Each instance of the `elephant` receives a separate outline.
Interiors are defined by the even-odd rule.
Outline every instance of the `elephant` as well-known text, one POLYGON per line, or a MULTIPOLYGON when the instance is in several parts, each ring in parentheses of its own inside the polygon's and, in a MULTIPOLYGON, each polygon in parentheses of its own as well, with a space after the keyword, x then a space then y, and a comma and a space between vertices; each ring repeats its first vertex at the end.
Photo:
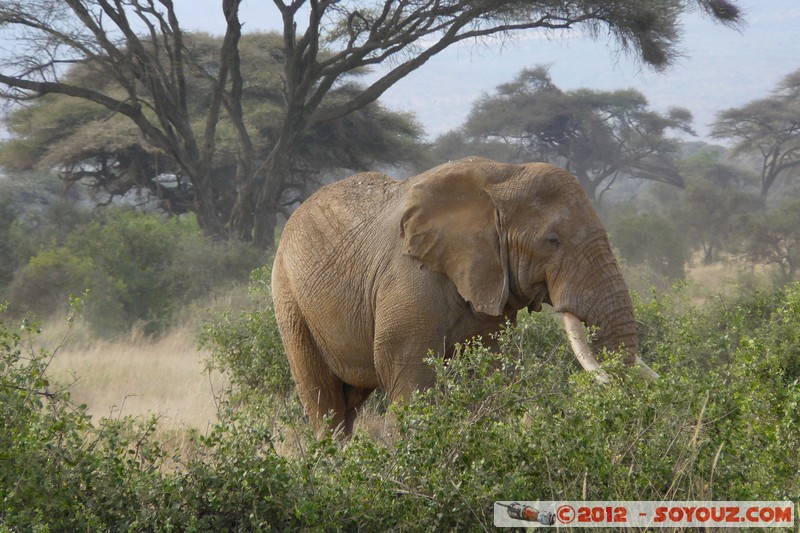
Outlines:
POLYGON ((276 251, 272 273, 272 287, 276 320, 302 404, 318 435, 332 429, 348 437, 359 409, 375 388, 383 387, 392 403, 407 399, 414 391, 432 386, 435 374, 425 360, 430 350, 447 357, 453 354, 455 345, 476 336, 490 337, 521 310, 540 311, 545 303, 562 313, 572 347, 584 368, 597 372, 598 381, 607 380, 593 351, 623 349, 625 365, 639 365, 646 378, 658 377, 637 356, 637 335, 631 298, 601 221, 577 179, 564 169, 545 163, 514 165, 473 157, 447 163, 401 182, 376 172, 361 173, 321 188, 302 203, 287 221, 276 251), (583 325, 598 328, 590 346, 583 331, 583 325), (322 421, 329 414, 331 427, 322 421))

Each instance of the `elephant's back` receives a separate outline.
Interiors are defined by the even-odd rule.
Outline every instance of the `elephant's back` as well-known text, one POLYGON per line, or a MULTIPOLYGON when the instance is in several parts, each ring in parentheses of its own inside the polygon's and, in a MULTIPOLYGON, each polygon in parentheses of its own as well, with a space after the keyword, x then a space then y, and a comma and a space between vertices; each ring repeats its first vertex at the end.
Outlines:
POLYGON ((286 225, 285 231, 291 232, 296 231, 305 232, 308 225, 324 220, 330 224, 334 224, 337 231, 349 226, 358 226, 381 215, 398 191, 400 182, 380 173, 370 172, 352 176, 323 187, 314 193, 304 202, 297 209, 292 215, 286 225))
POLYGON ((380 204, 387 201, 398 189, 401 182, 379 172, 364 172, 349 177, 322 188, 313 195, 341 197, 341 200, 345 203, 357 202, 366 204, 371 203, 380 204))
POLYGON ((363 232, 374 231, 374 226, 380 224, 387 214, 387 209, 398 192, 400 182, 380 173, 370 172, 355 175, 319 189, 297 208, 287 222, 281 237, 281 243, 289 246, 279 246, 279 253, 281 248, 305 248, 304 243, 315 248, 320 252, 334 248, 339 245, 352 248, 353 241, 364 237, 363 232))

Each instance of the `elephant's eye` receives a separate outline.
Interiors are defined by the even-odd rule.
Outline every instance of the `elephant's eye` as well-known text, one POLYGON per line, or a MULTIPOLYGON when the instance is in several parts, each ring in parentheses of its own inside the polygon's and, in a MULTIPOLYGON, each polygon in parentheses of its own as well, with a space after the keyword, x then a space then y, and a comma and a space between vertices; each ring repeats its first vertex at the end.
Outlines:
POLYGON ((559 246, 561 242, 558 236, 556 235, 550 234, 552 235, 549 235, 545 238, 546 242, 554 246, 559 246))

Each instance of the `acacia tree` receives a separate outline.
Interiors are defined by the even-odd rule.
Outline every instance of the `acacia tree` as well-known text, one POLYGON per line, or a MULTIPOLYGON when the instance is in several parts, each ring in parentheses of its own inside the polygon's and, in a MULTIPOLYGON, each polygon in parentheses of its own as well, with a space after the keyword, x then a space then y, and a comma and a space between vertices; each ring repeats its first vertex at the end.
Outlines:
POLYGON ((540 159, 564 166, 575 175, 591 199, 599 200, 620 174, 682 186, 683 182, 677 166, 678 140, 667 136, 668 130, 679 130, 691 133, 691 115, 686 109, 674 108, 663 114, 650 110, 643 95, 635 90, 597 91, 586 89, 563 91, 554 84, 546 67, 523 70, 512 82, 500 85, 494 94, 484 96, 475 104, 462 131, 472 142, 468 145, 483 144, 495 152, 502 143, 512 146, 518 160, 540 159))
POLYGON ((763 206, 759 195, 732 188, 723 188, 715 185, 707 176, 693 175, 688 179, 683 195, 683 201, 674 212, 675 218, 703 251, 703 264, 712 264, 723 246, 730 244, 738 229, 737 224, 742 222, 747 215, 757 211, 763 206))
POLYGON ((735 143, 732 149, 734 154, 753 154, 760 158, 761 196, 766 198, 770 189, 779 177, 787 175, 790 171, 800 168, 800 69, 783 79, 771 96, 750 102, 741 107, 729 109, 719 113, 711 134, 718 139, 734 139, 735 143))
POLYGON ((781 202, 779 206, 769 211, 753 214, 740 229, 744 237, 743 244, 743 249, 746 259, 754 264, 777 265, 780 272, 779 281, 783 283, 795 280, 800 269, 800 199, 789 199, 781 202))
MULTIPOLYGON (((132 191, 150 191, 146 199, 158 198, 160 206, 171 213, 194 211, 193 190, 176 165, 162 153, 154 152, 143 142, 136 126, 127 117, 113 113, 96 103, 59 94, 50 94, 10 111, 5 121, 13 138, 0 144, 0 164, 7 170, 19 172, 57 169, 62 180, 87 186, 106 202, 132 191)), ((301 201, 319 184, 318 176, 324 178, 340 169, 363 170, 373 165, 402 165, 417 161, 424 146, 419 140, 421 129, 410 114, 393 112, 374 102, 342 119, 324 125, 309 132, 297 163, 303 167, 284 180, 283 204, 301 201)), ((243 35, 240 46, 242 69, 250 74, 242 95, 243 111, 256 151, 268 151, 276 136, 277 117, 282 113, 279 55, 283 41, 278 33, 252 33, 243 35)), ((218 211, 227 218, 236 196, 235 177, 238 148, 236 135, 227 117, 222 115, 217 130, 216 150, 210 172, 218 211)), ((123 92, 114 79, 98 79, 93 74, 92 64, 71 65, 62 77, 64 83, 85 85, 102 92, 122 96, 123 92)), ((221 38, 194 33, 185 35, 189 59, 196 65, 214 65, 221 38)), ((212 88, 206 76, 187 78, 187 95, 189 116, 200 116, 208 107, 212 88)), ((336 99, 358 88, 355 84, 334 89, 329 96, 336 99)))
POLYGON ((661 69, 675 59, 681 13, 698 6, 719 21, 735 24, 740 18, 739 8, 729 0, 582 0, 578 1, 422 0, 397 1, 273 0, 282 20, 282 96, 285 101, 274 144, 264 153, 256 150, 242 110, 241 97, 245 84, 238 47, 241 35, 238 0, 222 0, 227 27, 216 65, 193 65, 187 60, 186 43, 171 0, 0 0, 0 25, 16 48, 0 74, 6 97, 25 100, 54 92, 91 100, 134 121, 149 144, 173 158, 194 185, 199 222, 208 234, 240 237, 265 247, 272 245, 280 198, 304 137, 314 128, 348 115, 378 99, 388 88, 446 48, 459 42, 532 29, 561 30, 582 27, 595 36, 605 31, 647 63, 661 69), (236 200, 227 221, 217 208, 209 171, 215 150, 217 124, 224 110, 237 136, 236 200), (98 76, 113 77, 126 92, 122 98, 59 80, 63 63, 91 60, 98 76), (214 82, 207 112, 201 117, 191 116, 186 96, 188 74, 205 75, 214 82), (375 81, 346 97, 330 100, 327 95, 344 83, 353 71, 380 64, 390 65, 375 81))

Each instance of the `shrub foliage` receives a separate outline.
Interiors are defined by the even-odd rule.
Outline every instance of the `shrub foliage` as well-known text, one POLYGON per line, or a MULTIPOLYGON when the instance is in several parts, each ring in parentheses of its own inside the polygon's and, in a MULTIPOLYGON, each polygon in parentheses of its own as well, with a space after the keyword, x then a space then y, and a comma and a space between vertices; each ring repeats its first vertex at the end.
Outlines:
MULTIPOLYGON (((300 414, 280 355, 266 291, 255 292, 256 304, 208 325, 206 339, 216 351, 215 363, 229 372, 238 392, 221 411, 219 424, 206 435, 195 434, 192 454, 169 456, 151 435, 151 425, 127 421, 90 421, 83 408, 71 405, 66 392, 54 390, 46 380, 47 353, 26 352, 25 335, 4 327, 0 336, 3 428, 0 432, 0 526, 62 529, 213 530, 316 529, 333 530, 471 530, 491 527, 494 500, 578 499, 599 500, 800 500, 800 283, 774 293, 755 293, 694 308, 680 292, 636 301, 642 356, 663 376, 658 382, 644 382, 622 364, 618 354, 606 354, 604 365, 614 379, 603 387, 576 367, 555 317, 544 313, 524 317, 500 336, 501 354, 491 353, 479 339, 460 347, 458 357, 448 361, 431 359, 439 375, 436 385, 403 405, 390 407, 392 433, 377 437, 362 429, 345 445, 330 437, 315 442, 300 414)), ((262 271, 254 283, 268 279, 262 271)))
POLYGON ((78 295, 89 289, 84 316, 96 334, 110 336, 124 331, 137 323, 143 324, 146 333, 156 333, 168 325, 176 310, 195 299, 212 294, 216 287, 247 278, 249 272, 265 261, 264 255, 251 247, 239 242, 213 242, 203 237, 195 220, 190 217, 174 217, 167 219, 158 215, 111 207, 90 214, 63 204, 54 204, 41 213, 30 213, 13 221, 8 231, 17 268, 6 290, 7 297, 12 304, 9 310, 15 317, 30 313, 45 319, 64 312, 69 294, 78 295))

